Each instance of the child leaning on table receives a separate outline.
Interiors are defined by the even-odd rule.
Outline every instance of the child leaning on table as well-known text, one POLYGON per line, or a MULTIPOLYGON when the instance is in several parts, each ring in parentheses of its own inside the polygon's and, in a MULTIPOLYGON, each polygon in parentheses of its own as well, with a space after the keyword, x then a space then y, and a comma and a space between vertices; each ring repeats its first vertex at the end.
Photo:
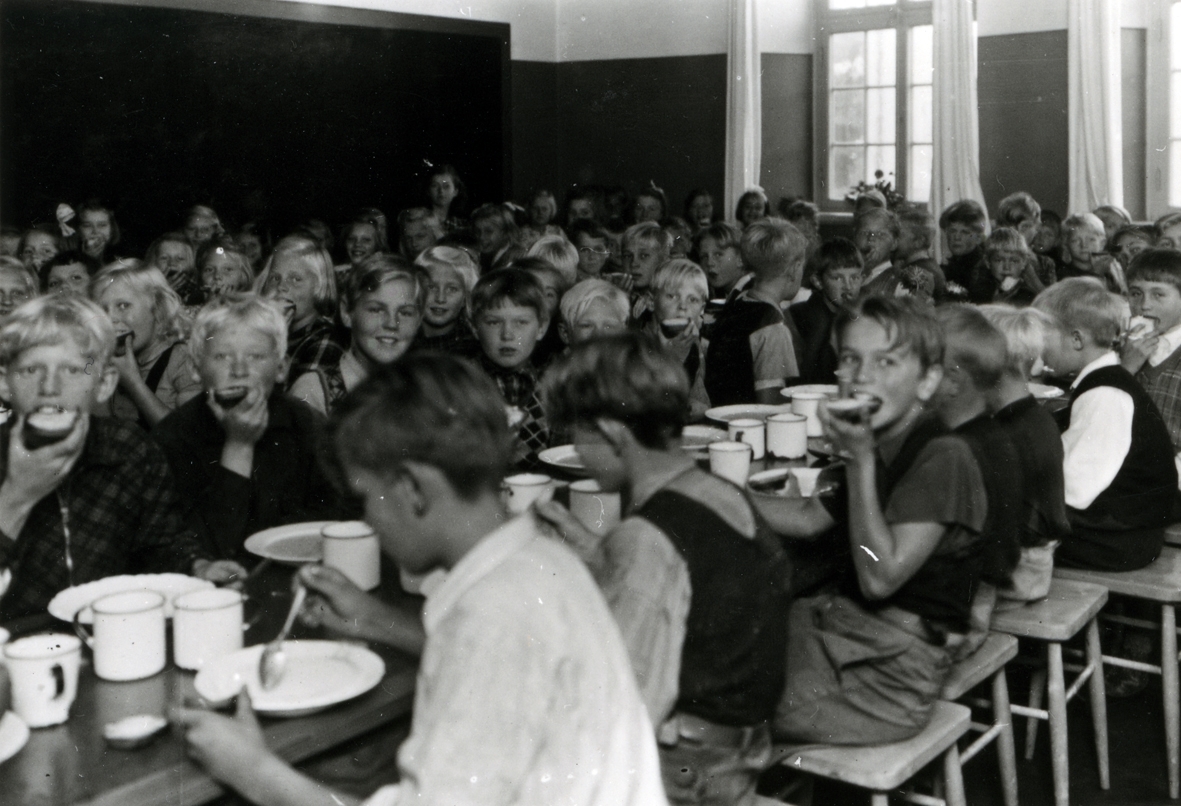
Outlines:
POLYGON ((820 408, 826 434, 846 457, 846 498, 761 498, 755 503, 776 531, 790 538, 814 539, 846 520, 853 565, 837 592, 794 601, 788 619, 787 683, 775 717, 774 732, 783 741, 841 744, 874 744, 906 740, 925 728, 957 648, 969 631, 970 603, 979 580, 987 502, 982 472, 967 441, 949 431, 930 409, 943 375, 944 334, 931 309, 910 298, 868 297, 838 318, 840 369, 867 400, 877 410, 849 421, 820 408))
POLYGON ((12 416, 0 430, 0 461, 6 466, 0 484, 0 621, 44 611, 53 595, 68 587, 119 574, 157 572, 191 573, 208 579, 226 580, 245 571, 235 563, 214 563, 195 535, 185 529, 168 463, 157 446, 134 423, 90 414, 113 394, 119 376, 110 361, 115 339, 113 327, 98 305, 79 297, 54 296, 31 300, 11 314, 0 328, 0 397, 12 406, 12 416), (78 413, 71 431, 62 441, 29 450, 25 443, 28 416, 43 407, 78 413))
POLYGON ((242 546, 247 536, 259 530, 290 523, 340 518, 345 514, 318 461, 317 448, 322 437, 323 417, 305 403, 282 394, 282 384, 290 362, 285 355, 287 326, 279 306, 251 295, 231 297, 203 308, 195 319, 189 346, 204 391, 157 424, 152 436, 161 446, 175 476, 186 519, 222 557, 247 559, 242 546))
POLYGON ((1069 405, 1058 415, 1062 432, 1065 501, 1073 532, 1057 549, 1057 562, 1065 566, 1116 571, 1136 570, 1153 562, 1159 554, 1177 490, 1178 474, 1168 428, 1152 398, 1123 366, 1113 347, 1125 324, 1126 310, 1124 301, 1095 278, 1068 278, 1040 293, 1033 306, 1049 314, 1055 323, 1047 336, 1044 360, 1049 373, 1072 380, 1069 405))
POLYGON ((756 778, 770 758, 769 722, 782 689, 787 568, 782 548, 739 489, 702 469, 678 445, 689 402, 689 383, 682 365, 644 334, 632 332, 580 344, 545 377, 544 394, 549 416, 572 432, 573 440, 591 475, 607 490, 624 491, 631 505, 626 518, 603 538, 592 534, 557 503, 540 504, 535 510, 580 551, 601 586, 623 634, 650 718, 659 728, 660 758, 666 793, 674 804, 754 804, 756 778))
MULTIPOLYGON (((378 534, 384 552, 406 572, 421 574, 440 567, 449 572, 422 609, 426 638, 418 673, 411 732, 397 754, 400 784, 380 789, 366 802, 370 806, 402 804, 485 804, 489 806, 660 806, 664 804, 653 735, 617 628, 591 576, 568 548, 542 534, 532 514, 509 518, 500 497, 501 480, 510 467, 511 436, 494 386, 471 363, 439 354, 413 354, 368 379, 344 400, 334 415, 334 449, 354 492, 365 499, 366 518, 378 534)), ((215 777, 255 802, 270 804, 324 804, 352 802, 294 771, 267 748, 244 691, 234 719, 206 711, 178 711, 191 755, 215 777)), ((358 637, 388 642, 382 605, 364 595, 335 599, 347 622, 376 626, 358 637)))

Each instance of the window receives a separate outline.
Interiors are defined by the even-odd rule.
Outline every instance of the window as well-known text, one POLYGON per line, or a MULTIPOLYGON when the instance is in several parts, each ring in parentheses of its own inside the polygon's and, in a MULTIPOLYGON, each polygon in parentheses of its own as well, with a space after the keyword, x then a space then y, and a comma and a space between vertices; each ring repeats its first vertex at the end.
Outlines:
POLYGON ((816 116, 816 145, 821 151, 814 161, 820 205, 828 209, 847 209, 843 199, 858 182, 874 183, 878 172, 910 201, 925 202, 929 199, 932 162, 932 93, 933 33, 930 0, 816 0, 817 5, 816 116))

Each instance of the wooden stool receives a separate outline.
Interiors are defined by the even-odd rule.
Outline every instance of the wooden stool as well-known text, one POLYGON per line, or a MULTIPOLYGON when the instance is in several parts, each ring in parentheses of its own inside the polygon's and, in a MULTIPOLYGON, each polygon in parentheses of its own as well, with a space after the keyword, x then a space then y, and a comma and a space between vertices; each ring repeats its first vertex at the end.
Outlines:
POLYGON ((960 761, 963 766, 992 741, 996 740, 1004 806, 1017 806, 1017 773, 1011 710, 1005 670, 1005 665, 1017 655, 1018 641, 1013 635, 992 632, 972 655, 961 661, 952 668, 942 690, 941 699, 960 702, 973 689, 992 678, 992 700, 974 700, 969 704, 992 708, 993 718, 992 724, 971 723, 970 728, 982 734, 960 753, 960 761))
POLYGON ((910 802, 948 806, 965 806, 965 800, 957 740, 970 729, 971 713, 966 706, 941 701, 935 703, 930 723, 918 736, 906 741, 882 745, 860 746, 829 746, 825 745, 779 746, 775 748, 775 762, 797 771, 871 790, 871 806, 887 806, 889 793, 898 789, 940 755, 943 759, 942 780, 944 799, 903 793, 899 796, 910 802))
POLYGON ((993 630, 1026 639, 1045 643, 1048 675, 1049 708, 1045 711, 1040 707, 1041 685, 1037 677, 1032 687, 1029 706, 1011 705, 1012 713, 1030 718, 1027 733, 1027 758, 1031 759, 1037 719, 1049 721, 1051 740, 1051 755, 1056 806, 1069 806, 1069 767, 1066 706, 1089 678, 1092 717, 1098 760, 1100 785, 1104 790, 1110 787, 1105 693, 1099 635, 1096 616, 1109 597, 1107 589, 1099 585, 1068 581, 1054 578, 1047 598, 1016 608, 994 613, 991 626, 993 630), (1068 690, 1065 683, 1062 644, 1086 628, 1087 663, 1068 690))
POLYGON ((1063 568, 1054 570, 1054 578, 1076 580, 1105 586, 1113 593, 1158 604, 1162 611, 1159 625, 1141 620, 1115 616, 1105 617, 1110 621, 1136 627, 1161 630, 1161 662, 1159 666, 1112 656, 1102 656, 1103 662, 1110 665, 1161 675, 1165 728, 1169 795, 1176 800, 1181 794, 1181 704, 1179 696, 1177 633, 1175 607, 1181 600, 1181 549, 1166 546, 1157 560, 1146 568, 1125 572, 1110 572, 1063 568))
POLYGON ((1181 522, 1169 525, 1165 530, 1165 544, 1170 546, 1181 547, 1181 522))

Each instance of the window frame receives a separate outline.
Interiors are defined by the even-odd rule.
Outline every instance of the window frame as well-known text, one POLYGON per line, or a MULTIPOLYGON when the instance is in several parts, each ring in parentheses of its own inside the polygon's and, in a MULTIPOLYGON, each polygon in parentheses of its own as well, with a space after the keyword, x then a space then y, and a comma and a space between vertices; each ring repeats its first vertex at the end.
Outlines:
MULTIPOLYGON (((830 9, 828 0, 814 0, 814 36, 815 48, 813 66, 813 186, 815 190, 815 202, 823 212, 850 212, 850 206, 842 199, 829 199, 828 175, 830 150, 829 79, 829 37, 834 34, 890 28, 895 28, 896 65, 895 88, 895 157, 894 188, 908 191, 910 152, 910 28, 933 24, 932 0, 895 0, 894 5, 838 10, 830 9)), ((925 206, 928 202, 916 202, 925 206)))

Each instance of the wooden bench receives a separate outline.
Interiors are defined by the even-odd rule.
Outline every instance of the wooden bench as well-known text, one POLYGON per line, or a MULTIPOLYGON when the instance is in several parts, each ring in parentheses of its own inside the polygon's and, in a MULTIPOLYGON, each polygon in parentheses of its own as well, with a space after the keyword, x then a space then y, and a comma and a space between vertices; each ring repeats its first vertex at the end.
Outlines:
POLYGON ((1056 806, 1069 806, 1069 765, 1066 706, 1085 682, 1090 682, 1091 708, 1101 788, 1108 789, 1110 785, 1105 692, 1097 616, 1108 598, 1107 589, 1100 585, 1054 578, 1046 599, 994 613, 991 626, 994 631, 1006 633, 1018 638, 1044 643, 1046 648, 1046 675, 1036 674, 1031 684, 1029 706, 1011 705, 1013 714, 1030 718, 1027 725, 1026 759, 1032 758, 1037 720, 1049 721, 1051 739, 1051 758, 1056 806), (1066 687, 1062 645, 1085 628, 1087 663, 1070 687, 1066 687), (1040 708, 1043 679, 1048 687, 1048 709, 1040 708))
POLYGON ((1181 690, 1178 678, 1178 662, 1176 605, 1181 602, 1181 549, 1166 545, 1157 561, 1144 568, 1126 572, 1112 572, 1056 568, 1054 574, 1057 579, 1074 580, 1105 586, 1111 593, 1151 602, 1160 606, 1161 618, 1159 623, 1115 616, 1105 617, 1114 622, 1141 628, 1160 629, 1161 657, 1159 666, 1115 656, 1101 656, 1104 664, 1161 675, 1162 681, 1163 712, 1165 724, 1168 782, 1170 797, 1176 800, 1181 794, 1181 690))

